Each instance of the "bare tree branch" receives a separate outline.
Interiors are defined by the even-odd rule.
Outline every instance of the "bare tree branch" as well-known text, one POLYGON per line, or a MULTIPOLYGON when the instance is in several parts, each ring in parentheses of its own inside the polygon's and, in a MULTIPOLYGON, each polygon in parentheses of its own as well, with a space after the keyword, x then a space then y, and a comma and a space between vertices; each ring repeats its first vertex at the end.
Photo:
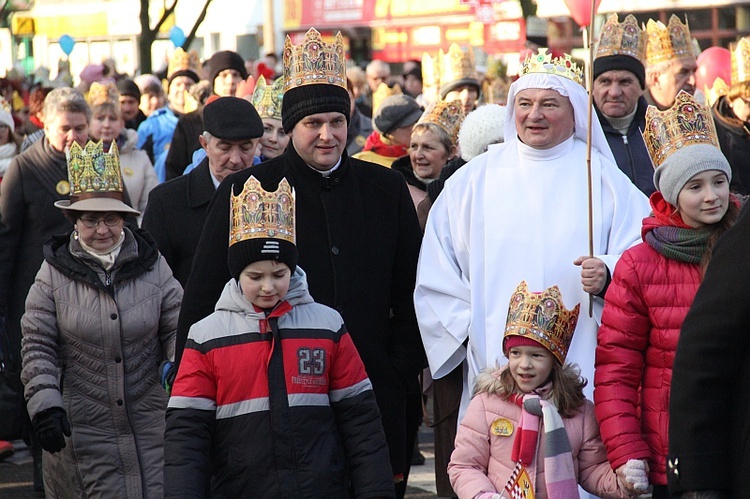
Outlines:
POLYGON ((179 0, 174 0, 170 7, 167 8, 164 12, 154 28, 154 32, 158 32, 169 16, 174 12, 179 0))
POLYGON ((182 47, 186 51, 194 39, 196 35, 197 31, 201 24, 204 20, 207 14, 207 10, 212 1, 213 0, 206 0, 205 4, 200 14, 196 20, 189 34, 186 38, 182 46, 182 47))

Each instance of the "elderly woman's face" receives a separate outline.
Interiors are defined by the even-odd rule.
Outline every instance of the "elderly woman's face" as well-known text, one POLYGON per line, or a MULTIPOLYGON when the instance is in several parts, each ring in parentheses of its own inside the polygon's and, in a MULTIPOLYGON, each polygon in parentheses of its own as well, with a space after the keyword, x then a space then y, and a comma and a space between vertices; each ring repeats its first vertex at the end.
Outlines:
POLYGON ((119 240, 122 234, 124 226, 124 219, 119 213, 113 212, 83 212, 77 219, 75 225, 79 238, 85 245, 98 251, 106 251, 112 248, 119 240))
POLYGON ((447 151, 438 134, 431 130, 423 128, 416 130, 412 133, 409 151, 413 171, 419 177, 425 179, 437 179, 442 169, 452 156, 453 151, 447 151))
POLYGON ((59 152, 63 152, 75 142, 82 146, 87 142, 89 123, 85 114, 81 112, 62 111, 45 120, 44 125, 45 134, 51 146, 59 152))
POLYGON ((548 149, 560 144, 572 136, 575 129, 574 111, 570 100, 553 89, 523 89, 516 95, 514 105, 515 123, 518 136, 523 143, 535 149, 548 149))

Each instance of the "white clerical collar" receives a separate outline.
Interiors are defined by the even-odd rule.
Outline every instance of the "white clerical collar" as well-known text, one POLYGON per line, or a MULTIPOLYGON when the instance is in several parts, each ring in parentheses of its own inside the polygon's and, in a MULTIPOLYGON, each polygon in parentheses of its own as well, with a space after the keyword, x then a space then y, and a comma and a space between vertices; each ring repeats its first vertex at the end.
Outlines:
POLYGON ((220 185, 221 181, 217 179, 211 171, 209 168, 210 177, 215 188, 216 189, 218 189, 219 185, 220 185))
POLYGON ((533 160, 542 160, 546 161, 553 160, 563 157, 573 149, 576 139, 575 135, 571 135, 571 137, 559 144, 548 149, 536 149, 525 144, 519 139, 517 139, 519 156, 533 160))
POLYGON ((338 161, 333 167, 328 170, 323 171, 317 169, 313 167, 308 164, 307 166, 316 172, 321 174, 324 177, 328 177, 336 170, 337 170, 341 163, 341 158, 340 156, 338 161))

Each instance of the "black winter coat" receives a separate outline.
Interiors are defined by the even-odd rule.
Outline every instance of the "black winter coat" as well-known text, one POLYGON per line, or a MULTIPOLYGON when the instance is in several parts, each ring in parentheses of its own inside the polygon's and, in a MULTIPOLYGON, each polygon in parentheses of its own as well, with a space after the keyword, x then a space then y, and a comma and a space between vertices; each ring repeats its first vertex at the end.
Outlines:
POLYGON ((750 194, 750 133, 746 124, 736 117, 729 106, 726 97, 721 97, 714 104, 712 110, 721 150, 729 161, 732 173, 732 179, 730 183, 730 191, 744 195, 750 194))
POLYGON ((654 168, 641 132, 645 129, 645 115, 648 104, 644 97, 640 97, 637 104, 636 113, 626 135, 623 135, 611 125, 607 119, 595 105, 596 112, 611 150, 619 167, 637 188, 648 197, 656 190, 653 180, 654 168))
POLYGON ((343 317, 373 385, 388 442, 393 472, 397 474, 406 470, 406 387, 426 364, 413 305, 417 261, 421 242, 421 232, 414 207, 403 177, 398 173, 374 164, 350 158, 344 152, 339 168, 326 178, 305 164, 290 143, 285 154, 227 177, 220 186, 209 207, 207 219, 194 259, 196 263, 188 281, 178 326, 177 355, 181 355, 190 326, 211 313, 224 285, 230 278, 226 261, 229 226, 229 193, 234 185, 234 194, 239 194, 247 177, 254 175, 266 190, 276 190, 281 178, 286 178, 296 190, 296 234, 300 265, 307 274, 311 294, 316 301, 336 309, 343 317))
POLYGON ((216 191, 211 177, 207 157, 199 165, 187 175, 183 175, 158 186, 149 193, 149 200, 141 224, 156 240, 160 253, 165 257, 176 278, 184 288, 187 282, 196 249, 206 217, 209 202, 216 191))
POLYGON ((723 491, 727 498, 750 498, 750 387, 750 302, 747 298, 750 294, 750 261, 747 257, 747 249, 750 245, 750 209, 746 204, 737 222, 718 242, 702 283, 682 326, 673 369, 670 400, 669 450, 667 474, 670 491, 675 494, 691 491, 723 491))

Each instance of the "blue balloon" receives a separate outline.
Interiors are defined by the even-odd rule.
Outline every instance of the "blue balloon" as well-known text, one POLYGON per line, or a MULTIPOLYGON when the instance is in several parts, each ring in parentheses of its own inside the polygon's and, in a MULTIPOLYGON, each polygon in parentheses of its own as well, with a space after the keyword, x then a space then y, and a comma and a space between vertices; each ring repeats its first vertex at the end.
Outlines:
POLYGON ((170 29, 169 34, 170 39, 173 43, 175 47, 181 47, 184 43, 186 41, 186 37, 182 29, 177 26, 175 26, 170 29))
POLYGON ((68 35, 62 35, 59 40, 59 44, 62 50, 66 55, 70 55, 74 47, 75 43, 74 39, 68 35))

